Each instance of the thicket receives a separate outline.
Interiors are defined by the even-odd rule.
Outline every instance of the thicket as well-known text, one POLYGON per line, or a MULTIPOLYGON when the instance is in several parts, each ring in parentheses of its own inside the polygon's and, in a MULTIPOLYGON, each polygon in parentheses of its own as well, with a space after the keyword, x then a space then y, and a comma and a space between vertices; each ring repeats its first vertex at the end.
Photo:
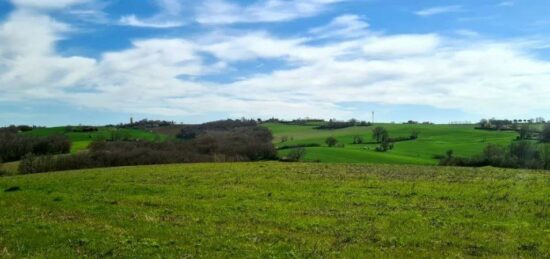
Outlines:
POLYGON ((60 135, 55 135, 44 137, 27 136, 19 134, 11 128, 0 129, 0 160, 6 162, 21 160, 20 159, 27 154, 31 153, 39 155, 54 154, 62 154, 70 152, 71 144, 70 140, 66 136, 60 135))
POLYGON ((262 127, 248 127, 244 128, 236 128, 225 131, 215 131, 204 133, 191 140, 185 141, 148 142, 144 141, 100 141, 92 143, 88 152, 71 155, 55 156, 42 156, 28 155, 21 161, 19 169, 21 173, 34 173, 88 168, 142 165, 179 163, 202 162, 229 162, 269 160, 277 159, 277 153, 272 143, 273 138, 270 131, 262 127))
POLYGON ((198 125, 189 125, 185 126, 177 136, 177 138, 185 140, 191 140, 196 138, 201 135, 206 134, 210 132, 223 131, 227 131, 239 128, 248 128, 257 127, 258 125, 257 121, 253 120, 248 120, 244 119, 240 120, 230 120, 223 120, 211 122, 206 123, 198 125))
POLYGON ((90 126, 66 126, 65 129, 66 132, 73 132, 80 133, 91 132, 95 132, 99 131, 99 129, 98 127, 90 126))
POLYGON ((550 170, 550 144, 538 144, 532 141, 520 140, 522 141, 515 141, 508 146, 504 146, 492 144, 488 144, 484 149, 482 153, 476 156, 467 158, 463 157, 455 157, 451 151, 447 152, 447 155, 441 158, 440 165, 449 166, 456 166, 475 167, 490 166, 506 168, 540 169, 550 170))
POLYGON ((147 130, 156 128, 160 127, 164 127, 176 125, 174 121, 157 120, 153 120, 143 119, 142 120, 133 122, 132 123, 122 124, 118 125, 119 128, 127 128, 140 129, 147 130))
POLYGON ((316 127, 315 128, 315 129, 328 130, 335 129, 339 129, 357 126, 371 126, 372 124, 368 122, 364 121, 360 121, 353 119, 352 119, 348 121, 341 121, 331 120, 323 124, 316 127))

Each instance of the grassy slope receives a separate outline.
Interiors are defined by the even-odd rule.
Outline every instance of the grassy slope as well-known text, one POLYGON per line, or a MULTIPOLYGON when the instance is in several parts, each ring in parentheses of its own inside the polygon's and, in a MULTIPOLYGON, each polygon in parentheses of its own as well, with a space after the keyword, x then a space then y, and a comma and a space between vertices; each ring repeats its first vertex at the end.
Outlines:
POLYGON ((165 257, 203 257, 207 258, 232 257, 342 257, 355 258, 378 257, 460 257, 473 255, 517 257, 550 257, 550 175, 544 172, 492 169, 472 169, 389 165, 287 164, 269 163, 173 165, 102 169, 0 178, 0 257, 49 257, 74 258, 82 256, 102 257, 107 256, 137 258, 161 254, 165 257), (6 193, 2 190, 14 186, 21 187, 20 191, 6 193))
MULTIPOLYGON (((285 125, 269 123, 264 125, 274 132, 276 145, 287 145, 311 143, 319 143, 326 147, 308 148, 306 160, 319 160, 323 162, 366 162, 422 164, 434 164, 438 161, 433 159, 434 155, 442 155, 451 148, 459 156, 471 156, 480 153, 487 143, 507 145, 518 135, 516 133, 507 131, 503 132, 475 130, 473 126, 467 125, 415 125, 387 124, 381 125, 388 129, 392 137, 409 136, 413 130, 420 132, 419 139, 413 141, 399 142, 395 144, 394 150, 386 153, 379 153, 374 151, 375 145, 352 145, 354 135, 362 136, 367 141, 371 141, 372 135, 372 127, 357 127, 335 130, 317 130, 310 126, 285 125), (335 136, 340 142, 345 144, 345 148, 328 148, 323 141, 329 136, 335 136), (280 140, 282 136, 291 137, 295 140, 281 144, 280 140)), ((282 155, 289 151, 282 151, 282 155)))
MULTIPOLYGON (((43 128, 35 129, 31 131, 23 133, 24 134, 34 136, 47 136, 57 134, 63 134, 68 136, 72 142, 71 152, 74 153, 86 149, 91 142, 96 139, 103 138, 108 138, 111 136, 111 132, 115 129, 111 128, 102 127, 96 132, 86 132, 82 133, 78 132, 71 132, 67 133, 65 130, 65 127, 54 127, 50 128, 43 128)), ((118 131, 124 134, 127 134, 134 138, 138 139, 149 140, 159 140, 166 139, 165 135, 158 134, 141 130, 133 129, 118 129, 118 131)))
POLYGON ((0 173, 2 173, 2 172, 7 175, 14 175, 18 173, 19 162, 17 161, 15 162, 9 162, 0 164, 0 173))

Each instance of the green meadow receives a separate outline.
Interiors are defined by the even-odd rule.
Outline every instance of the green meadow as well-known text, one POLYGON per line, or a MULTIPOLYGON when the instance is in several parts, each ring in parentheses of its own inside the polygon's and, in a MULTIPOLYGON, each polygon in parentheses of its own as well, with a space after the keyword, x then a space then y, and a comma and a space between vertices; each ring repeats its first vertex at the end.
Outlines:
POLYGON ((485 168, 481 169, 402 165, 315 164, 261 162, 255 163, 165 165, 99 169, 4 177, 0 178, 0 258, 76 258, 85 257, 148 258, 152 257, 175 258, 404 258, 465 258, 474 256, 504 258, 549 258, 550 251, 550 176, 547 172, 485 168))
MULTIPOLYGON (((274 143, 278 146, 308 144, 320 144, 322 147, 312 147, 306 148, 305 161, 312 161, 346 163, 380 163, 403 164, 418 164, 431 165, 436 164, 438 160, 433 156, 443 155, 449 150, 453 150, 455 155, 468 157, 479 154, 488 143, 508 145, 517 137, 517 133, 509 131, 496 131, 476 130, 474 125, 427 125, 417 124, 413 125, 407 124, 376 124, 387 129, 391 137, 408 137, 415 131, 419 133, 419 139, 394 143, 394 149, 384 153, 374 151, 377 144, 352 144, 354 136, 362 136, 366 142, 372 142, 372 130, 375 126, 365 127, 355 127, 333 130, 324 130, 314 129, 315 125, 308 125, 304 126, 275 123, 267 123, 263 125, 271 130, 275 136, 274 143), (324 140, 330 136, 335 137, 345 147, 327 147, 324 140), (288 137, 289 141, 282 143, 282 137, 288 137)), ((279 153, 282 157, 291 150, 283 150, 279 153)))
POLYGON ((58 134, 66 135, 72 141, 71 153, 75 153, 87 149, 90 143, 91 143, 95 140, 110 138, 113 132, 136 139, 155 141, 168 139, 166 135, 135 129, 116 128, 104 127, 98 127, 98 131, 94 132, 67 132, 65 127, 51 127, 49 128, 38 128, 31 131, 25 132, 22 134, 33 136, 48 136, 58 134))

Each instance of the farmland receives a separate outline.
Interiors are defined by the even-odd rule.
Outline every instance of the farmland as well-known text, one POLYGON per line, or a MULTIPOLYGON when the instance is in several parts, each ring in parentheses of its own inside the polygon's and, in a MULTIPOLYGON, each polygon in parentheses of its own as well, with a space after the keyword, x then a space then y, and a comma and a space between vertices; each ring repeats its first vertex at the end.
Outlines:
MULTIPOLYGON (((306 161, 354 163, 380 163, 403 164, 417 164, 432 165, 438 163, 434 156, 445 154, 447 150, 453 150, 456 155, 468 157, 479 154, 488 143, 507 145, 517 137, 517 133, 510 131, 496 131, 476 130, 474 125, 444 125, 376 124, 387 129, 391 137, 406 137, 415 131, 419 133, 418 139, 409 141, 397 142, 393 150, 383 153, 374 151, 377 144, 352 144, 354 136, 361 136, 368 142, 372 141, 372 127, 355 127, 333 130, 322 130, 314 129, 315 125, 294 125, 275 123, 268 123, 263 125, 269 128, 273 133, 275 137, 274 143, 278 146, 308 144, 316 143, 321 147, 307 147, 306 161), (328 148, 324 142, 328 136, 333 136, 345 146, 328 148), (287 142, 281 143, 283 137, 289 138, 287 142)), ((279 153, 283 156, 289 151, 284 150, 279 153)))
POLYGON ((550 257, 550 175, 544 172, 487 168, 478 169, 390 165, 312 164, 262 162, 253 163, 168 165, 112 168, 6 177, 0 178, 0 257, 121 257, 136 258, 160 255, 164 257, 275 257, 282 258, 305 257, 463 257, 476 256, 513 257, 550 257))

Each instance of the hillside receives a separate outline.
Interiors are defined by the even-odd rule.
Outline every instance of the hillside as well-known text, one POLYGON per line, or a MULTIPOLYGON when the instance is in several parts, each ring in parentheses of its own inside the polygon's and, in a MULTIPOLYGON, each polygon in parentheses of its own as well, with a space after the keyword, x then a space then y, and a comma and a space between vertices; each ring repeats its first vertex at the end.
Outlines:
MULTIPOLYGON (((408 137, 414 130, 420 134, 417 140, 397 142, 393 150, 383 153, 374 151, 376 144, 363 144, 353 145, 353 136, 362 136, 366 142, 372 141, 372 127, 355 127, 333 130, 322 130, 314 129, 314 125, 303 126, 274 123, 267 123, 263 125, 269 128, 273 133, 275 137, 274 143, 278 146, 316 143, 322 146, 307 148, 306 161, 358 163, 424 164, 426 165, 438 163, 434 156, 445 154, 447 150, 453 150, 456 155, 468 157, 479 154, 488 143, 507 145, 517 137, 517 133, 509 131, 494 131, 476 130, 473 125, 444 125, 376 124, 386 128, 392 137, 408 137), (344 147, 328 148, 324 142, 328 136, 334 136, 344 147), (282 136, 288 137, 289 141, 281 143, 282 136)), ((281 155, 285 155, 289 150, 281 151, 281 155)))
POLYGON ((166 135, 135 129, 125 129, 127 128, 118 129, 107 127, 99 127, 97 132, 67 132, 66 127, 51 127, 49 128, 38 128, 31 131, 25 132, 22 134, 33 136, 48 136, 56 134, 62 134, 68 136, 72 143, 71 150, 72 153, 87 149, 88 145, 93 141, 99 139, 109 139, 114 132, 123 136, 127 136, 136 139, 148 140, 150 141, 167 139, 166 135))
POLYGON ((543 172, 484 168, 476 169, 386 165, 309 164, 269 163, 196 164, 114 168, 7 177, 0 178, 0 257, 102 257, 106 256, 135 258, 159 255, 166 257, 291 257, 461 257, 465 256, 550 257, 550 195, 550 175, 543 172))

